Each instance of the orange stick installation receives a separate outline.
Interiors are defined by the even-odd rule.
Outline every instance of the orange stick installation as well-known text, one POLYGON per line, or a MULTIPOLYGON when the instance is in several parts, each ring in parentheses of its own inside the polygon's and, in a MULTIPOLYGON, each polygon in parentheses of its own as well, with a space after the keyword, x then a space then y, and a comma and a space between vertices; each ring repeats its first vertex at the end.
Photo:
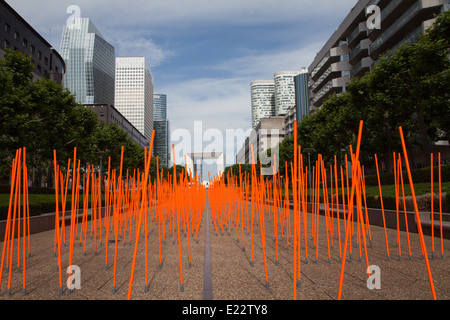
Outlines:
MULTIPOLYGON (((132 286, 134 277, 134 273, 136 261, 138 246, 139 242, 140 230, 142 222, 144 209, 146 207, 147 187, 149 174, 149 170, 151 162, 151 157, 153 146, 155 131, 153 130, 151 143, 148 155, 146 160, 145 167, 145 176, 144 181, 142 181, 143 188, 142 189, 142 199, 140 208, 139 217, 138 216, 139 221, 137 225, 136 235, 135 246, 133 254, 132 266, 130 278, 128 296, 128 300, 131 300, 132 286)), ((148 285, 146 282, 146 290, 148 290, 148 285)), ((144 152, 147 152, 146 147, 144 152)), ((147 214, 147 212, 144 213, 147 214)))
POLYGON ((434 286, 427 254, 426 249, 425 243, 422 230, 422 226, 418 209, 415 194, 411 173, 407 154, 405 142, 404 140, 402 127, 400 126, 399 128, 403 151, 404 155, 405 163, 407 169, 408 177, 410 183, 410 187, 413 200, 414 209, 417 222, 418 232, 419 230, 420 241, 422 245, 424 253, 424 256, 426 264, 428 275, 429 280, 433 298, 434 300, 438 299, 436 297, 434 286))
POLYGON ((375 160, 377 173, 379 189, 381 206, 382 212, 383 222, 385 237, 386 247, 387 253, 387 257, 388 261, 390 260, 389 249, 387 233, 386 228, 385 218, 383 201, 382 194, 381 186, 380 177, 378 166, 378 163, 377 156, 375 153, 375 160))
POLYGON ((119 232, 119 218, 121 202, 122 182, 123 157, 124 151, 124 146, 122 146, 121 151, 120 172, 118 178, 117 185, 115 189, 115 205, 113 211, 114 217, 115 239, 115 244, 114 267, 113 286, 112 293, 115 294, 116 290, 117 258, 117 252, 119 232))
MULTIPOLYGON (((11 219, 11 209, 13 196, 15 189, 16 172, 17 166, 17 150, 16 152, 16 157, 13 159, 12 164, 12 173, 11 180, 10 195, 10 199, 8 209, 7 221, 6 226, 4 238, 2 254, 2 258, 0 268, 0 288, 1 288, 4 260, 5 256, 5 252, 8 247, 8 251, 9 249, 9 235, 11 219)), ((8 261, 7 264, 8 266, 8 261)))
POLYGON ((297 126, 297 122, 294 122, 294 164, 292 174, 292 183, 294 216, 293 241, 293 300, 296 300, 297 275, 297 205, 298 207, 297 198, 297 169, 298 153, 297 155, 298 149, 297 126))
POLYGON ((339 262, 341 261, 342 255, 341 243, 340 224, 339 199, 338 188, 338 184, 337 165, 337 156, 335 155, 334 157, 335 163, 334 167, 335 183, 336 200, 336 204, 337 214, 336 212, 337 218, 338 236, 339 252, 339 262))
POLYGON ((439 194, 439 202, 440 226, 441 246, 441 258, 444 259, 444 255, 443 238, 443 232, 442 213, 442 201, 441 182, 441 154, 439 151, 438 156, 438 164, 439 162, 438 169, 438 174, 439 194))
POLYGON ((394 179, 395 194, 396 204, 396 209, 397 229, 397 243, 398 249, 399 259, 401 259, 401 247, 400 242, 399 221, 399 183, 398 168, 397 170, 395 151, 393 154, 394 179))
POLYGON ((15 186, 14 207, 13 213, 12 228, 10 239, 9 262, 9 270, 8 281, 7 296, 11 295, 11 287, 12 269, 12 265, 15 234, 15 226, 17 207, 19 206, 20 200, 20 195, 18 200, 18 195, 20 186, 21 178, 21 159, 22 151, 20 148, 19 151, 17 163, 18 167, 16 173, 17 174, 16 179, 17 182, 15 186))
POLYGON ((180 213, 179 202, 177 201, 178 197, 178 185, 176 171, 175 145, 172 145, 173 159, 174 178, 173 183, 173 187, 174 199, 176 203, 176 216, 177 226, 178 248, 179 257, 180 273, 180 291, 183 292, 184 290, 183 274, 182 263, 181 245, 180 230, 180 213))
POLYGON ((401 182, 402 190, 403 201, 403 205, 405 217, 405 221, 407 237, 408 246, 409 254, 409 259, 410 261, 412 257, 411 252, 410 239, 409 234, 409 230, 407 214, 406 205, 405 193, 404 189, 403 176, 401 162, 401 156, 399 152, 398 157, 398 162, 399 174, 401 182))
MULTIPOLYGON (((341 300, 342 289, 345 266, 347 246, 349 235, 351 232, 350 228, 350 224, 351 220, 349 216, 346 222, 348 226, 344 229, 346 234, 345 237, 343 255, 341 267, 340 280, 339 285, 338 296, 338 300, 341 300)), ((361 140, 363 125, 363 121, 360 121, 360 124, 358 136, 355 160, 359 160, 359 155, 361 140)), ((349 212, 353 207, 353 199, 355 188, 356 181, 352 178, 352 189, 350 199, 350 203, 348 204, 349 212)), ((352 165, 352 171, 356 172, 356 166, 352 165)))
POLYGON ((434 233, 434 197, 433 180, 434 176, 433 175, 433 153, 430 154, 431 160, 431 179, 430 183, 431 191, 431 215, 430 213, 431 219, 431 231, 432 249, 432 260, 434 257, 435 248, 434 233))

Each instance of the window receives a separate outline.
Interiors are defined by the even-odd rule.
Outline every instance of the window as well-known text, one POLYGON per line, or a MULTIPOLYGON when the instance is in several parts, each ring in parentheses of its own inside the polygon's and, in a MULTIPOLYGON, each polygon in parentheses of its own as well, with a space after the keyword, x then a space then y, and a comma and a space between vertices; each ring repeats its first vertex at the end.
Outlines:
POLYGON ((42 54, 39 50, 38 53, 38 59, 42 59, 42 54))
POLYGON ((31 53, 34 54, 36 50, 34 46, 32 44, 31 46, 31 53))
POLYGON ((28 42, 27 39, 24 38, 22 44, 23 42, 23 46, 26 48, 28 46, 28 42))
POLYGON ((10 33, 11 28, 9 24, 7 23, 5 23, 5 31, 6 33, 10 33))
POLYGON ((16 31, 14 34, 14 38, 15 40, 19 40, 20 36, 20 34, 16 31))
POLYGON ((45 57, 44 60, 45 65, 48 65, 48 57, 45 57))
POLYGON ((10 45, 9 41, 5 39, 4 43, 4 47, 5 49, 10 47, 10 45))

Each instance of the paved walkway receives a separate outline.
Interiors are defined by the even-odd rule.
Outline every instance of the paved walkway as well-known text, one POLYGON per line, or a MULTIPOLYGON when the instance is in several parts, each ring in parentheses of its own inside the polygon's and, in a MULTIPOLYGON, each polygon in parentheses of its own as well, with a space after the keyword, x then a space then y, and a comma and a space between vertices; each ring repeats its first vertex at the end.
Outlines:
MULTIPOLYGON (((158 225, 153 222, 148 239, 148 269, 146 274, 144 236, 139 237, 139 246, 131 299, 136 300, 293 300, 293 260, 292 243, 285 237, 278 242, 278 263, 276 257, 276 244, 273 219, 266 215, 266 262, 269 288, 266 284, 260 225, 254 225, 253 254, 252 260, 251 237, 246 228, 242 234, 241 226, 230 228, 230 233, 215 233, 214 222, 210 209, 207 205, 201 225, 198 242, 181 232, 182 266, 181 279, 177 239, 168 233, 166 241, 162 243, 162 265, 160 269, 159 256, 158 225), (188 259, 189 243, 191 252, 191 265, 188 259), (148 292, 144 289, 148 283, 148 292)), ((69 245, 62 248, 62 263, 63 295, 59 291, 59 271, 54 253, 54 231, 43 232, 31 236, 31 257, 27 258, 26 269, 26 295, 22 295, 23 271, 17 272, 17 248, 14 252, 13 267, 11 271, 11 295, 7 294, 9 270, 3 270, 0 292, 0 300, 125 300, 128 294, 131 266, 135 244, 135 229, 133 225, 132 232, 118 242, 116 278, 116 293, 112 294, 114 274, 114 245, 112 232, 109 243, 99 243, 95 253, 95 239, 88 237, 85 251, 78 241, 74 247, 73 264, 79 266, 81 273, 81 288, 69 294, 66 286, 69 245), (106 246, 108 246, 108 268, 106 269, 106 246)), ((432 299, 425 262, 422 258, 418 234, 410 234, 411 260, 409 254, 406 233, 401 232, 401 260, 396 245, 396 230, 387 230, 390 256, 388 262, 384 228, 371 226, 372 245, 368 250, 369 264, 379 266, 381 278, 381 289, 368 290, 365 256, 359 262, 359 248, 355 237, 352 241, 352 258, 347 254, 342 299, 359 300, 432 299)), ((300 286, 297 290, 297 300, 332 300, 337 298, 341 265, 339 257, 339 238, 337 232, 337 220, 334 221, 334 237, 329 259, 324 216, 319 216, 319 229, 318 246, 314 246, 311 236, 311 216, 308 215, 307 246, 303 241, 301 247, 300 286), (305 256, 306 248, 308 252, 308 264, 305 256)), ((435 257, 431 260, 431 238, 427 236, 426 242, 430 266, 437 299, 450 300, 450 241, 444 238, 444 260, 440 256, 440 239, 435 237, 435 257)), ((341 238, 344 229, 341 221, 341 238)))

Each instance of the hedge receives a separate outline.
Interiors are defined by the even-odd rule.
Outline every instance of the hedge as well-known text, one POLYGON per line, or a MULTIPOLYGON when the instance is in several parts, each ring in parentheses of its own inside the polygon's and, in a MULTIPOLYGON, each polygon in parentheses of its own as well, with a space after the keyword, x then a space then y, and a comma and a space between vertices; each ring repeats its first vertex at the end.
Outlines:
MULTIPOLYGON (((55 194, 55 190, 54 188, 38 187, 28 187, 28 194, 55 194)), ((0 194, 10 194, 11 188, 11 186, 7 185, 0 185, 0 194)))
MULTIPOLYGON (((54 197, 41 197, 35 195, 29 198, 29 210, 30 216, 36 216, 44 214, 49 213, 55 212, 56 206, 54 197)), ((0 203, 0 221, 7 219, 9 206, 9 201, 5 201, 2 203, 0 203)), ((70 210, 72 204, 71 199, 66 199, 66 210, 70 210)), ((79 201, 79 208, 83 208, 83 202, 82 197, 79 201)), ((62 209, 61 200, 59 200, 59 207, 61 211, 62 209)), ((21 214, 22 216, 23 205, 21 200, 21 214)), ((13 215, 13 212, 10 213, 13 215)))
MULTIPOLYGON (((431 170, 430 166, 425 168, 417 169, 411 171, 411 174, 413 182, 414 183, 431 182, 431 170)), ((380 173, 380 181, 382 185, 391 185, 395 184, 393 172, 380 173)), ((441 182, 450 181, 450 165, 442 165, 441 168, 441 182)), ((378 185, 378 178, 376 174, 374 175, 365 175, 365 185, 370 186, 378 185)), ((438 183, 438 167, 433 167, 433 181, 438 183)), ((408 177, 407 170, 404 168, 402 168, 403 178, 404 182, 409 182, 408 177)))

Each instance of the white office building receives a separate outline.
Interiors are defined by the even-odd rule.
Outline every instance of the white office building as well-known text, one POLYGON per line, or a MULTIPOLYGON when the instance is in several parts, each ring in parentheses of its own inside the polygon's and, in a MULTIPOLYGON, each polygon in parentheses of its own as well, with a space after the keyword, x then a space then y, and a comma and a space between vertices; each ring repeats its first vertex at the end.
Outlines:
POLYGON ((261 119, 270 117, 274 115, 275 103, 275 85, 273 80, 258 80, 251 83, 251 95, 252 117, 252 128, 256 128, 261 119))
POLYGON ((300 74, 302 71, 282 71, 275 73, 274 77, 275 93, 275 106, 274 115, 276 116, 287 115, 289 108, 296 106, 296 95, 295 88, 294 77, 300 74))
POLYGON ((154 92, 153 77, 144 57, 117 57, 116 63, 115 108, 129 121, 151 142, 153 128, 153 96, 154 92))

